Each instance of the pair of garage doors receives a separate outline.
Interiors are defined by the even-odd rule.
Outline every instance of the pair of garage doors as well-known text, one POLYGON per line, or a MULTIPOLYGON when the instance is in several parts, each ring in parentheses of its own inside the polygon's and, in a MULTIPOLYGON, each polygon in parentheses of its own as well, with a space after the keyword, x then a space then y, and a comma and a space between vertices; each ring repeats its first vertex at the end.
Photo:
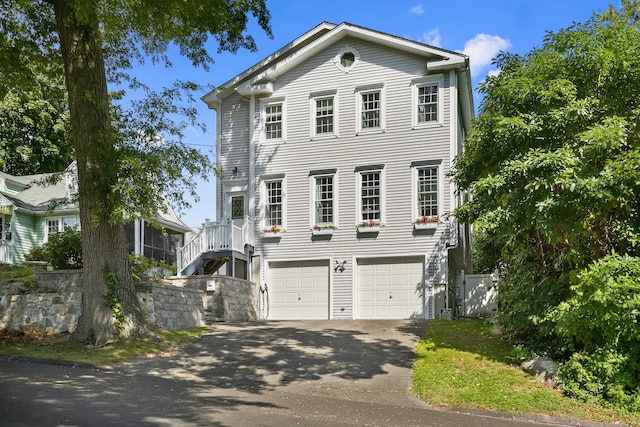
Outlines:
MULTIPOLYGON (((356 274, 355 317, 362 319, 390 319, 423 318, 428 297, 425 293, 424 280, 424 259, 420 257, 410 258, 392 258, 361 259, 357 261, 356 274)), ((270 262, 269 303, 269 319, 328 319, 330 307, 330 267, 328 261, 270 262)))

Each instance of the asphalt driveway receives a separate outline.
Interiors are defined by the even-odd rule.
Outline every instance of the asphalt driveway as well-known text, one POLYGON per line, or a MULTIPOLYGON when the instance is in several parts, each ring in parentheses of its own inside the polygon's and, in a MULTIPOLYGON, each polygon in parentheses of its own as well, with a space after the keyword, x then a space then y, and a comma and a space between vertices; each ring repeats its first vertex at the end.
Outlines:
POLYGON ((275 391, 312 396, 328 396, 350 401, 378 401, 392 405, 419 407, 423 404, 410 394, 412 368, 415 348, 426 326, 426 321, 411 321, 395 320, 359 321, 285 321, 235 324, 231 323, 215 323, 208 333, 196 343, 185 348, 175 354, 159 358, 145 359, 118 368, 129 371, 134 370, 139 374, 190 381, 216 389, 258 396, 275 391))
MULTIPOLYGON (((46 363, 16 358, 0 358, 0 426, 84 426, 103 425, 126 426, 311 426, 406 426, 473 427, 542 426, 547 422, 564 425, 563 421, 533 417, 519 417, 490 413, 462 413, 431 408, 410 394, 412 368, 415 347, 428 323, 405 321, 298 321, 232 324, 222 323, 213 325, 208 333, 199 340, 172 353, 139 360, 107 369, 50 361, 46 363)), ((565 425, 591 425, 569 422, 565 425)))

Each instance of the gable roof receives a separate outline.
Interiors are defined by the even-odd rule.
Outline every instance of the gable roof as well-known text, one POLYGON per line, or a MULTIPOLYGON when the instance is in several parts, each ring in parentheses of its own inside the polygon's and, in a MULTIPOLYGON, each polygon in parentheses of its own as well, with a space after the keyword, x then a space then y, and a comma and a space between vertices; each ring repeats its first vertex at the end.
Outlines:
POLYGON ((473 100, 468 56, 462 53, 452 51, 345 22, 338 25, 326 22, 322 23, 280 49, 200 98, 212 109, 216 109, 223 98, 236 91, 244 95, 267 95, 273 92, 272 81, 331 45, 347 37, 351 37, 372 42, 398 50, 425 57, 425 72, 430 73, 454 69, 458 71, 459 93, 463 115, 463 121, 466 129, 470 128, 473 115, 473 100))

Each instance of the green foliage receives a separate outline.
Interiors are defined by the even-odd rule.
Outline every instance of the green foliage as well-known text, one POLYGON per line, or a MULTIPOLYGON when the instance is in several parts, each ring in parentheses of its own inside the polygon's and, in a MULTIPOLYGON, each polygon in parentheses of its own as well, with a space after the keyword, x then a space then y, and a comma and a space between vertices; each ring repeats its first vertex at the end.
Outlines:
POLYGON ((108 290, 107 294, 103 296, 106 304, 111 310, 115 328, 114 334, 117 338, 125 327, 125 315, 123 305, 118 295, 119 280, 117 275, 106 266, 103 271, 108 290))
POLYGON ((575 352, 561 370, 567 393, 586 399, 595 399, 603 400, 615 406, 624 407, 640 414, 640 258, 614 254, 595 262, 575 275, 571 298, 560 304, 552 315, 557 323, 557 330, 575 352))
POLYGON ((164 261, 160 261, 140 255, 130 254, 130 263, 132 272, 135 280, 140 280, 148 278, 152 282, 161 283, 163 278, 169 275, 177 275, 177 264, 169 264, 164 261))
MULTIPOLYGON (((473 194, 472 201, 455 212, 460 219, 489 225, 486 241, 481 237, 476 249, 482 252, 481 267, 498 264, 507 275, 500 283, 498 321, 504 326, 506 333, 540 353, 566 360, 576 351, 582 354, 579 365, 608 387, 615 377, 584 362, 593 355, 600 361, 616 361, 622 372, 630 372, 628 365, 619 361, 630 355, 638 359, 638 352, 627 345, 613 349, 595 342, 575 342, 574 337, 590 340, 599 339, 596 332, 570 330, 581 322, 568 322, 569 312, 564 312, 563 328, 556 327, 559 306, 572 297, 571 276, 613 253, 640 258, 640 35, 637 19, 640 1, 624 0, 622 10, 611 9, 604 14, 547 35, 542 46, 523 56, 501 53, 495 61, 501 73, 488 77, 479 87, 484 96, 479 115, 467 139, 465 152, 457 158, 454 178, 460 188, 473 194)), ((585 327, 600 322, 613 329, 626 323, 619 318, 621 314, 613 304, 604 304, 597 313, 582 314, 585 327)), ((595 302, 601 293, 616 292, 610 285, 604 288, 584 288, 584 300, 595 302)), ((613 281, 619 275, 610 271, 613 281)))
POLYGON ((67 228, 62 232, 50 235, 48 241, 44 244, 38 247, 33 248, 25 258, 34 261, 45 261, 49 263, 56 269, 83 269, 82 246, 81 230, 77 227, 73 228, 67 228))

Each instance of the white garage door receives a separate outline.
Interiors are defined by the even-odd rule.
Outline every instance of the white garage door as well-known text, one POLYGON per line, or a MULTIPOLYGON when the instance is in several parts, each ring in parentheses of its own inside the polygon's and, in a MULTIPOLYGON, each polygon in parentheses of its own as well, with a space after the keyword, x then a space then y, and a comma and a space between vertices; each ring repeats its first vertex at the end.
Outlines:
POLYGON ((329 319, 329 261, 297 261, 295 262, 284 262, 270 263, 269 304, 269 319, 278 320, 313 319, 329 319))
POLYGON ((423 258, 378 258, 374 259, 358 259, 358 317, 362 319, 395 319, 424 318, 426 303, 429 295, 425 295, 424 276, 424 265, 423 258))

